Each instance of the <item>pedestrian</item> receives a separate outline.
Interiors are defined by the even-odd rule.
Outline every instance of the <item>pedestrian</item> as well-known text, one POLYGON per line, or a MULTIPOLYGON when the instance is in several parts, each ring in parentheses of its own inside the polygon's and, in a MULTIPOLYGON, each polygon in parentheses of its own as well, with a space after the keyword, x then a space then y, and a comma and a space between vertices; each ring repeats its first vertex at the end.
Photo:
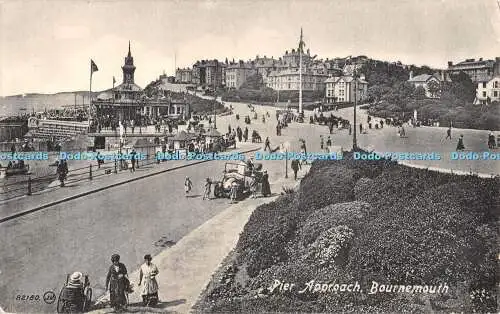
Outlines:
POLYGON ((240 142, 242 141, 242 137, 243 133, 240 127, 238 125, 237 129, 237 133, 238 141, 240 142))
POLYGON ((333 130, 333 121, 329 123, 329 133, 332 134, 333 130))
POLYGON ((488 145, 489 149, 494 149, 496 146, 496 142, 494 134, 490 131, 488 138, 488 145))
POLYGON ((210 178, 206 178, 204 195, 203 196, 203 200, 207 199, 210 200, 211 188, 211 183, 210 178))
POLYGON ((247 142, 248 138, 248 132, 249 132, 247 127, 246 126, 243 134, 244 141, 247 142))
POLYGON ((451 125, 447 130, 447 135, 445 139, 449 139, 448 138, 451 140, 452 139, 451 136, 451 125))
POLYGON ((230 195, 231 199, 231 203, 235 203, 237 198, 238 185, 239 184, 234 181, 231 184, 231 190, 230 195))
POLYGON ((252 173, 251 178, 252 176, 252 180, 250 184, 250 190, 252 194, 251 198, 254 198, 254 200, 257 196, 257 192, 258 182, 256 178, 255 173, 252 173))
POLYGON ((151 262, 152 258, 150 254, 144 256, 145 262, 140 269, 138 286, 142 286, 140 285, 144 282, 141 293, 143 301, 143 306, 155 306, 158 302, 158 285, 156 277, 159 273, 157 266, 151 262))
POLYGON ((349 123, 349 135, 353 134, 352 133, 352 127, 349 123))
POLYGON ((266 137, 264 151, 266 151, 266 149, 269 149, 270 152, 271 150, 269 137, 266 137))
POLYGON ((228 134, 231 134, 232 133, 232 129, 230 123, 228 126, 228 134))
POLYGON ((324 147, 324 139, 322 135, 320 135, 320 147, 323 151, 324 147))
POLYGON ((192 184, 193 186, 192 182, 189 177, 186 176, 184 184, 185 192, 185 196, 188 197, 188 194, 191 192, 192 188, 192 184))
POLYGON ((276 127, 276 135, 279 136, 280 134, 280 127, 279 122, 276 127))
POLYGON ((331 137, 329 136, 328 136, 326 144, 327 144, 327 147, 331 147, 332 145, 331 137))
POLYGON ((361 123, 360 122, 359 127, 360 134, 362 134, 363 130, 363 127, 361 123))
POLYGON ((125 293, 130 291, 130 283, 128 279, 127 269, 123 263, 120 263, 120 256, 117 254, 113 254, 111 258, 112 264, 109 269, 106 279, 106 285, 105 283, 106 291, 110 291, 110 304, 115 310, 119 310, 123 308, 127 303, 127 299, 125 293))
POLYGON ((291 167, 294 173, 294 179, 297 180, 297 174, 299 169, 301 169, 301 167, 299 161, 297 159, 293 159, 291 163, 291 167))
POLYGON ((67 162, 65 159, 61 159, 58 164, 57 168, 57 172, 61 187, 64 187, 64 182, 66 179, 66 178, 68 171, 68 167, 67 162))
POLYGON ((265 198, 266 197, 271 195, 271 191, 269 181, 269 177, 266 169, 263 173, 262 180, 262 194, 265 198))
POLYGON ((135 172, 136 164, 136 153, 134 149, 133 149, 130 154, 131 162, 132 165, 131 172, 135 172))
POLYGON ((465 136, 461 135, 460 134, 460 139, 459 137, 456 149, 457 151, 461 151, 465 149, 463 141, 463 137, 465 136))
POLYGON ((383 128, 384 124, 384 122, 382 119, 380 122, 380 128, 383 128))

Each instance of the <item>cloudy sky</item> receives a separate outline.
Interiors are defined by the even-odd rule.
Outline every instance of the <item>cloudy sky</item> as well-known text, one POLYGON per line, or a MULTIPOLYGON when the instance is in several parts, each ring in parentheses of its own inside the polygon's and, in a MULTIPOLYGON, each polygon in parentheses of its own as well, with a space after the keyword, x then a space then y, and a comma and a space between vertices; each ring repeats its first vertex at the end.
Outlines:
POLYGON ((136 83, 143 87, 165 70, 168 75, 173 73, 175 64, 179 67, 191 66, 195 60, 212 58, 247 59, 260 55, 279 57, 286 51, 296 47, 302 25, 307 47, 321 58, 341 57, 349 55, 365 55, 379 59, 445 68, 448 60, 457 62, 467 58, 492 58, 500 55, 500 9, 497 0, 236 0, 94 1, 31 0, 0 0, 0 95, 34 92, 52 93, 62 91, 89 90, 89 59, 94 59, 99 68, 93 78, 93 91, 111 87, 113 75, 120 83, 122 79, 121 69, 130 39, 136 67, 136 83))

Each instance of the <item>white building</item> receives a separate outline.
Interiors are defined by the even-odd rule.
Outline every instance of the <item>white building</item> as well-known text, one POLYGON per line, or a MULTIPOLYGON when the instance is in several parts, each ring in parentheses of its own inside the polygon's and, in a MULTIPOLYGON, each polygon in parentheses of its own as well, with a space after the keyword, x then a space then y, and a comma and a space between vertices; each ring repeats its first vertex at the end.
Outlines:
MULTIPOLYGON (((290 91, 299 90, 300 85, 299 72, 299 68, 289 68, 278 71, 273 71, 268 75, 266 83, 268 87, 281 91, 286 90, 292 90, 290 91)), ((303 71, 302 76, 302 91, 310 91, 323 90, 325 87, 325 80, 329 76, 325 74, 316 73, 312 71, 303 71)))
POLYGON ((243 61, 239 61, 241 62, 229 64, 226 69, 225 78, 225 86, 228 88, 234 88, 239 89, 243 83, 247 80, 248 77, 256 74, 256 70, 254 66, 250 63, 244 63, 243 61))
POLYGON ((476 93, 476 98, 474 102, 476 104, 486 104, 490 101, 500 101, 500 76, 497 76, 490 80, 482 82, 478 82, 476 93))
POLYGON ((325 94, 327 103, 347 103, 354 102, 355 90, 357 89, 356 95, 356 99, 360 101, 366 98, 367 94, 368 87, 368 83, 365 81, 364 76, 357 78, 357 85, 353 76, 341 76, 339 77, 332 77, 328 78, 325 82, 326 88, 325 94))
MULTIPOLYGON (((299 66, 300 55, 298 50, 293 49, 290 53, 287 50, 281 59, 276 63, 273 70, 269 73, 265 79, 266 86, 276 90, 281 90, 294 91, 299 90, 300 83, 299 66)), ((307 53, 302 53, 302 91, 311 91, 324 90, 325 86, 324 82, 328 77, 327 71, 325 67, 317 62, 314 61, 315 56, 311 57, 309 49, 308 48, 307 53)))
POLYGON ((413 71, 410 71, 410 76, 408 82, 413 84, 416 87, 414 88, 421 87, 425 90, 425 94, 427 98, 439 98, 439 92, 434 92, 428 88, 432 84, 436 84, 440 89, 441 85, 441 82, 439 78, 434 75, 424 74, 419 75, 414 77, 413 75, 413 71))

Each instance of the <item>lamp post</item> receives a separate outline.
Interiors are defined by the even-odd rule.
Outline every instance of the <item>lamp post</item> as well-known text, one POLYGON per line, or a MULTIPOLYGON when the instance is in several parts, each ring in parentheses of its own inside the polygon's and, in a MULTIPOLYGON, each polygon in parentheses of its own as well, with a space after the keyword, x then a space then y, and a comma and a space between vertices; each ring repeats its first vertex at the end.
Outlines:
POLYGON ((288 178, 288 152, 290 148, 290 142, 286 141, 288 142, 283 143, 283 146, 285 150, 285 178, 288 178))
POLYGON ((357 97, 357 74, 355 68, 353 72, 354 84, 354 103, 353 126, 353 151, 357 149, 358 148, 357 143, 357 134, 356 130, 357 128, 356 117, 357 97))

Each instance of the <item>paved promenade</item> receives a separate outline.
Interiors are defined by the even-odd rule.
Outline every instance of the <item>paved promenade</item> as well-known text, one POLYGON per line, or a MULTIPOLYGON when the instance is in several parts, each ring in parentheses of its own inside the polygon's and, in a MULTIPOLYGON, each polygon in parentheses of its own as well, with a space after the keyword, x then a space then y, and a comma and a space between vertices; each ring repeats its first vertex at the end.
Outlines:
MULTIPOLYGON (((273 179, 270 184, 273 197, 248 199, 232 205, 194 230, 184 237, 174 246, 163 251, 153 258, 153 262, 159 269, 158 279, 160 304, 154 308, 145 308, 141 306, 140 290, 137 286, 139 274, 137 269, 131 274, 130 278, 135 287, 134 293, 129 296, 129 312, 153 313, 166 312, 188 313, 202 291, 207 285, 212 275, 217 269, 225 258, 236 245, 239 235, 255 208, 262 204, 275 200, 281 191, 283 186, 290 187, 296 186, 298 182, 290 178, 284 179, 283 168, 273 161, 268 161, 263 164, 273 179)), ((114 313, 110 307, 93 311, 95 313, 114 313)), ((307 173, 309 166, 305 166, 299 173, 299 179, 307 173)), ((109 295, 100 298, 99 303, 109 301, 109 295)))

